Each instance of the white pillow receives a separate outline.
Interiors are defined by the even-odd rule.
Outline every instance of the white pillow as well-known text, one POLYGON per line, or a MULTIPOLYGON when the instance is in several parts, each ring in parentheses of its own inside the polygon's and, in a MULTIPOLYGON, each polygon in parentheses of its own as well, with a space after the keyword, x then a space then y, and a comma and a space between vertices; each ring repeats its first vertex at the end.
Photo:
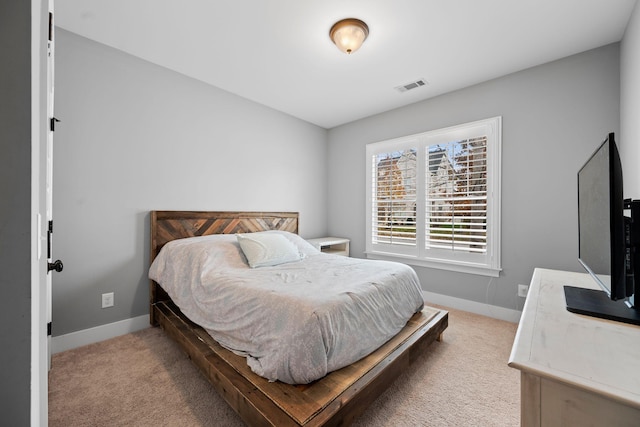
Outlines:
POLYGON ((255 232, 257 233, 237 234, 237 240, 251 268, 277 265, 300 260, 302 257, 297 247, 287 238, 280 234, 265 232, 255 232))

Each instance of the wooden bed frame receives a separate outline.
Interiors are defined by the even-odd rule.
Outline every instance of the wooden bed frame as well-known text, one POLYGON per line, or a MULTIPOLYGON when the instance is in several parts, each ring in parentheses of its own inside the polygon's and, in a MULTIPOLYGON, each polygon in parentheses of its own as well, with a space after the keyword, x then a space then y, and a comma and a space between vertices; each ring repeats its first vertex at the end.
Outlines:
MULTIPOLYGON (((307 385, 291 385, 278 382, 270 382, 252 372, 247 365, 246 359, 223 348, 200 327, 186 318, 157 283, 150 281, 150 320, 152 325, 159 325, 180 345, 217 391, 249 426, 327 426, 348 425, 370 405, 433 341, 438 340, 448 325, 448 315, 446 311, 428 307, 413 316, 401 332, 373 353, 359 361, 307 385)), ((192 211, 151 211, 151 261, 153 261, 163 245, 174 239, 213 234, 226 234, 278 229, 298 233, 298 214, 282 212, 214 212, 192 211)))

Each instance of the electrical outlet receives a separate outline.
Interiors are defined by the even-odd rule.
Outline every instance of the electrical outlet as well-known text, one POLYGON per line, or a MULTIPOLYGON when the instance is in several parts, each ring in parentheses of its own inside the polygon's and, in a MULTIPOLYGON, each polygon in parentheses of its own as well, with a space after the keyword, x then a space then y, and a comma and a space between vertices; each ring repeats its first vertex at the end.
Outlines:
POLYGON ((524 285, 520 284, 518 286, 518 296, 526 298, 527 297, 528 289, 528 285, 524 285))
POLYGON ((114 294, 115 293, 111 292, 110 293, 106 293, 102 294, 102 308, 114 307, 114 294))

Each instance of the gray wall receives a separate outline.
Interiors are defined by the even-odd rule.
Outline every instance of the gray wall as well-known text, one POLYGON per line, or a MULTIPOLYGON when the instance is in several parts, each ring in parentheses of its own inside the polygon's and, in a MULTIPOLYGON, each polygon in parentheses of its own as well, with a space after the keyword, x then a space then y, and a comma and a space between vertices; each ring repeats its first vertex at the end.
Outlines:
POLYGON ((528 284, 534 268, 540 267, 579 271, 577 256, 577 219, 576 172, 609 131, 619 131, 619 44, 614 44, 530 69, 332 129, 329 133, 329 218, 329 234, 350 237, 352 255, 362 257, 365 247, 365 144, 500 115, 503 119, 502 237, 502 271, 499 278, 495 278, 416 267, 424 290, 445 295, 512 309, 521 309, 524 300, 517 296, 517 284, 528 284))
POLYGON ((3 59, 0 71, 0 144, 2 151, 0 158, 0 286, 4 302, 0 316, 0 417, 6 425, 28 425, 30 421, 31 315, 31 68, 31 2, 20 0, 3 0, 0 4, 0 55, 3 59))
POLYGON ((65 272, 54 277, 53 308, 55 336, 147 313, 148 211, 154 209, 290 210, 301 212, 301 233, 305 238, 329 234, 350 237, 353 256, 364 256, 364 147, 368 143, 498 115, 503 116, 503 271, 498 279, 415 267, 426 291, 518 310, 524 301, 516 296, 517 283, 527 284, 535 266, 578 271, 575 179, 576 171, 608 131, 619 132, 620 112, 619 44, 610 45, 362 120, 327 131, 62 30, 57 30, 56 113, 62 120, 56 133, 54 188, 54 213, 56 225, 56 257, 65 260, 65 272), (116 307, 100 310, 100 293, 115 291, 116 307))
POLYGON ((640 199, 640 3, 637 2, 627 27, 621 46, 621 130, 619 140, 624 176, 625 198, 640 199))
POLYGON ((64 260, 65 270, 53 278, 53 336, 59 335, 148 313, 149 210, 251 210, 296 211, 300 213, 300 234, 304 237, 317 237, 326 234, 327 176, 327 130, 318 127, 63 30, 56 28, 56 116, 62 120, 57 126, 54 153, 54 191, 55 257, 64 260), (101 293, 115 292, 115 307, 101 310, 101 293))

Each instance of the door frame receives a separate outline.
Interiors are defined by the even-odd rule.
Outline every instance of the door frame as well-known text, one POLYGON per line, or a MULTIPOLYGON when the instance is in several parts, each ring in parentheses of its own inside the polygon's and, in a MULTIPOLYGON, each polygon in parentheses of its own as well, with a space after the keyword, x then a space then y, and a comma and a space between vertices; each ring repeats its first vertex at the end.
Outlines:
POLYGON ((45 210, 46 208, 46 152, 47 130, 47 48, 49 13, 49 8, 53 8, 53 0, 31 0, 31 153, 31 303, 31 371, 30 422, 32 426, 46 426, 48 422, 48 368, 47 345, 47 307, 46 282, 47 278, 45 210))

